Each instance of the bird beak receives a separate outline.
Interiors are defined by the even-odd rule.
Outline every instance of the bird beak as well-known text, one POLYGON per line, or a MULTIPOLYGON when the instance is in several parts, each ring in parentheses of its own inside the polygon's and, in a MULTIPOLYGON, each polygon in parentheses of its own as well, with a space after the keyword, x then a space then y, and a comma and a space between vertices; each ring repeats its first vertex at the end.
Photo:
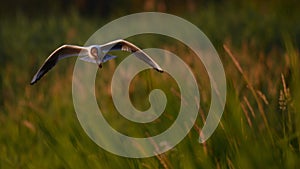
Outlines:
POLYGON ((97 62, 99 68, 102 68, 102 63, 104 63, 100 60, 95 61, 97 62))

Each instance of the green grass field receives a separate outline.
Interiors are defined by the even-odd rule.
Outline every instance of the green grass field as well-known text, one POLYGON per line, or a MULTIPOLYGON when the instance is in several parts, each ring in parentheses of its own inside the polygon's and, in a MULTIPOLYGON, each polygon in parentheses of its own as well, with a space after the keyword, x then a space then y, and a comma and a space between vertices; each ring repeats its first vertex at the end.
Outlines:
MULTIPOLYGON (((149 158, 139 159, 121 157, 110 153, 97 146, 84 132, 76 116, 72 101, 72 74, 76 58, 64 59, 40 81, 34 86, 29 85, 32 77, 49 53, 64 43, 83 45, 92 33, 109 21, 93 18, 85 18, 76 14, 71 14, 67 16, 29 19, 20 15, 15 17, 2 19, 0 29, 0 155, 0 169, 13 168, 27 169, 42 168, 72 169, 93 168, 162 168, 166 169, 231 168, 295 168, 300 165, 300 106, 299 102, 300 98, 299 43, 299 22, 296 18, 300 12, 295 12, 290 16, 284 12, 280 13, 284 8, 273 9, 265 13, 257 10, 255 6, 244 7, 241 11, 233 11, 234 7, 224 7, 223 11, 216 7, 209 7, 203 12, 182 16, 198 26, 211 39, 217 50, 224 65, 227 81, 227 95, 226 106, 220 123, 216 131, 206 143, 198 144, 199 132, 207 113, 210 103, 209 81, 201 63, 183 45, 166 41, 156 44, 156 39, 163 38, 150 35, 142 35, 129 39, 143 48, 150 47, 161 47, 177 54, 190 66, 197 78, 201 95, 201 108, 195 125, 187 136, 174 148, 166 153, 149 158)), ((99 70, 96 81, 98 105, 103 109, 105 118, 116 129, 131 136, 144 137, 148 134, 157 134, 167 129, 177 117, 180 101, 178 97, 178 87, 173 79, 166 75, 157 75, 151 70, 140 73, 132 82, 130 96, 133 103, 138 109, 144 110, 149 106, 148 97, 149 92, 157 87, 164 90, 168 98, 168 103, 166 111, 161 117, 151 124, 139 124, 131 122, 120 116, 113 106, 110 94, 110 82, 113 71, 123 58, 119 58, 105 64, 103 69, 99 70)))

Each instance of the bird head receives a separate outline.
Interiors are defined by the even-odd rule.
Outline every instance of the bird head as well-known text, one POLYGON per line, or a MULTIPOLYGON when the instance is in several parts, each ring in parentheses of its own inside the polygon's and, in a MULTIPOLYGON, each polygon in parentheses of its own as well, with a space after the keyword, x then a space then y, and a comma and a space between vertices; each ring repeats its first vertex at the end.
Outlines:
POLYGON ((95 59, 96 63, 98 64, 99 68, 102 68, 102 61, 100 51, 97 46, 92 46, 91 51, 90 49, 90 54, 93 59, 95 59))

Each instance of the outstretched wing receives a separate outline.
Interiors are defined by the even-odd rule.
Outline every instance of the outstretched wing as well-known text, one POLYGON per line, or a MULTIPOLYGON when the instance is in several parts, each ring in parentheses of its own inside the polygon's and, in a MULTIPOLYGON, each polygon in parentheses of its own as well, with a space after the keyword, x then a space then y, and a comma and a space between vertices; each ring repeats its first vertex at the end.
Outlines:
POLYGON ((120 50, 130 52, 136 54, 134 55, 148 64, 156 70, 160 72, 163 72, 162 68, 149 56, 143 51, 139 48, 133 44, 125 40, 121 39, 120 39, 118 40, 117 40, 107 43, 103 45, 101 45, 101 49, 105 52, 108 52, 112 50, 120 50))
POLYGON ((50 54, 50 55, 45 61, 38 71, 34 76, 31 82, 29 83, 32 85, 35 83, 42 77, 52 68, 55 66, 58 61, 64 58, 70 57, 72 56, 76 56, 83 50, 84 53, 88 53, 88 52, 87 48, 73 45, 63 45, 50 54))

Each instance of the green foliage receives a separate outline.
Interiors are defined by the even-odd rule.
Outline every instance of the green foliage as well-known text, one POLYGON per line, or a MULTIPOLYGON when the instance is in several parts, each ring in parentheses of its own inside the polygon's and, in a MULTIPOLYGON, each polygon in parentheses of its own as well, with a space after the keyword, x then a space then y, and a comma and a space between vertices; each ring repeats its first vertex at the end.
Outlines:
MULTIPOLYGON (((75 44, 83 44, 91 34, 107 21, 102 19, 82 17, 74 12, 62 17, 50 16, 43 18, 30 19, 26 16, 18 15, 14 17, 2 19, 0 29, 0 62, 2 66, 0 72, 0 168, 66 168, 70 169, 93 168, 199 168, 295 168, 299 166, 300 128, 299 106, 298 101, 300 96, 299 49, 296 45, 299 37, 299 24, 295 23, 295 27, 291 26, 296 17, 292 15, 290 20, 279 13, 267 14, 284 10, 280 8, 281 2, 273 4, 274 8, 265 11, 255 0, 252 4, 246 5, 246 2, 224 4, 220 7, 208 3, 202 11, 183 15, 202 29, 213 41, 223 61, 228 82, 226 107, 220 125, 210 139, 204 144, 198 144, 199 130, 203 124, 203 120, 209 107, 209 83, 204 71, 200 71, 201 64, 195 61, 193 54, 180 44, 168 42, 172 39, 157 44, 154 36, 148 35, 137 37, 131 37, 131 41, 138 42, 140 47, 160 47, 160 45, 183 57, 197 76, 201 94, 201 109, 195 126, 184 140, 173 149, 164 154, 149 158, 141 159, 134 159, 119 157, 108 152, 97 146, 86 134, 80 125, 73 107, 71 90, 74 59, 63 60, 40 81, 34 86, 29 85, 31 78, 40 65, 52 50, 64 43, 75 44), (227 43, 243 69, 244 74, 238 72, 234 63, 221 47, 222 43, 227 43), (249 89, 250 83, 253 87, 256 97, 249 89), (262 112, 267 116, 267 125, 262 116, 262 112), (258 106, 258 101, 263 106, 261 111, 258 106), (244 75, 250 81, 245 82, 244 75)), ((179 107, 178 88, 172 78, 165 75, 159 76, 149 71, 142 72, 132 81, 130 94, 133 105, 142 110, 149 106, 147 100, 149 92, 157 87, 164 90, 168 99, 167 111, 161 117, 151 124, 142 125, 130 122, 119 115, 113 105, 110 95, 109 89, 111 77, 116 64, 122 60, 118 59, 105 64, 96 81, 98 102, 104 113, 105 117, 110 124, 121 132, 135 136, 143 137, 160 133, 169 127, 176 118, 179 107)))

